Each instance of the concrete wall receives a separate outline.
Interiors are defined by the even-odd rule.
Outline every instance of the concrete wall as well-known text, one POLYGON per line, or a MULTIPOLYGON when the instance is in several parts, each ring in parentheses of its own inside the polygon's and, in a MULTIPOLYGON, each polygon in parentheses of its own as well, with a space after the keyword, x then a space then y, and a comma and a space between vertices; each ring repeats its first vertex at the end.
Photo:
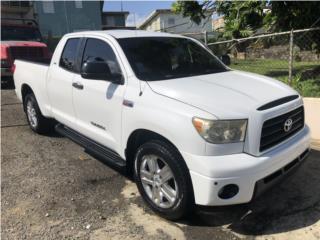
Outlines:
MULTIPOLYGON (((286 45, 272 46, 268 48, 262 48, 248 47, 245 52, 246 58, 251 59, 261 58, 264 59, 276 59, 287 60, 289 55, 289 44, 284 44, 286 45)), ((294 61, 319 61, 320 59, 320 54, 315 52, 316 51, 300 51, 300 50, 294 52, 294 61)))
POLYGON ((311 130, 311 136, 312 140, 318 142, 320 145, 320 98, 304 98, 305 114, 306 122, 309 126, 311 130))
POLYGON ((146 25, 145 30, 152 31, 158 31, 162 28, 160 24, 160 19, 159 15, 156 17, 146 25))

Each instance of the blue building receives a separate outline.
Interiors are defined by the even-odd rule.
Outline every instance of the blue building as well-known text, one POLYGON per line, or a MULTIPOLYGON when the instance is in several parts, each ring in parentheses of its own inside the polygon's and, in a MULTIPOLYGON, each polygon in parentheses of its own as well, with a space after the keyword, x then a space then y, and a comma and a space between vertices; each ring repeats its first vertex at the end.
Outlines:
POLYGON ((103 1, 85 1, 78 0, 74 1, 33 1, 34 7, 35 18, 39 25, 40 30, 45 40, 48 44, 50 48, 54 48, 57 42, 64 34, 77 31, 92 30, 102 30, 102 15, 103 1))

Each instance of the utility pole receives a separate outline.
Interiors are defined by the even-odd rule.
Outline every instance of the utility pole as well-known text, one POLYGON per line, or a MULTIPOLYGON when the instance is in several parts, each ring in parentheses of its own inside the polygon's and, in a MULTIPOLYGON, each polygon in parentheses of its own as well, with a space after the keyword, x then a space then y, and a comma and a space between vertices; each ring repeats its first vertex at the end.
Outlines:
POLYGON ((288 77, 288 83, 291 87, 292 82, 292 78, 293 64, 293 31, 292 29, 290 33, 289 48, 289 66, 288 70, 289 68, 288 77))
POLYGON ((67 14, 66 1, 62 1, 64 2, 64 10, 66 22, 67 32, 68 34, 70 32, 68 18, 67 14))
POLYGON ((208 43, 208 32, 206 31, 204 31, 204 42, 207 47, 208 45, 207 46, 208 43))

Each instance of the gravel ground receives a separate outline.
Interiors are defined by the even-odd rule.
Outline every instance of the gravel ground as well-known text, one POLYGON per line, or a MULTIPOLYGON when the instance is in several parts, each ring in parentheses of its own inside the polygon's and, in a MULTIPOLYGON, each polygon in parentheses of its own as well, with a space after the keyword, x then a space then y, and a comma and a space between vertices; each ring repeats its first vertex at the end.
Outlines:
POLYGON ((174 223, 163 220, 152 213, 144 204, 136 189, 135 185, 129 178, 101 163, 85 153, 82 148, 57 134, 49 136, 42 136, 34 134, 28 127, 20 104, 16 98, 13 90, 1 90, 1 192, 2 196, 1 207, 1 235, 2 239, 118 239, 269 239, 320 239, 320 152, 313 150, 308 160, 294 175, 250 205, 221 208, 215 208, 204 211, 199 211, 188 220, 174 223))

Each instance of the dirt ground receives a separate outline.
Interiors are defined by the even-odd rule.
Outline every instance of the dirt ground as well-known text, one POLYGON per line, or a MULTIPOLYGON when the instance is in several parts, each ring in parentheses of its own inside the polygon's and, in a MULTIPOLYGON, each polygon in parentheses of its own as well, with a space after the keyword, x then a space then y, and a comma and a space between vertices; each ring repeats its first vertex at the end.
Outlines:
POLYGON ((251 204, 224 208, 215 208, 204 211, 199 211, 187 220, 179 222, 168 222, 158 217, 146 208, 134 184, 129 178, 101 163, 85 153, 82 148, 67 139, 55 134, 48 136, 35 135, 28 127, 20 104, 15 96, 14 90, 1 90, 1 195, 1 235, 2 239, 89 239, 93 240, 116 239, 229 239, 289 239, 320 239, 320 151, 313 150, 308 160, 295 174, 251 204))

